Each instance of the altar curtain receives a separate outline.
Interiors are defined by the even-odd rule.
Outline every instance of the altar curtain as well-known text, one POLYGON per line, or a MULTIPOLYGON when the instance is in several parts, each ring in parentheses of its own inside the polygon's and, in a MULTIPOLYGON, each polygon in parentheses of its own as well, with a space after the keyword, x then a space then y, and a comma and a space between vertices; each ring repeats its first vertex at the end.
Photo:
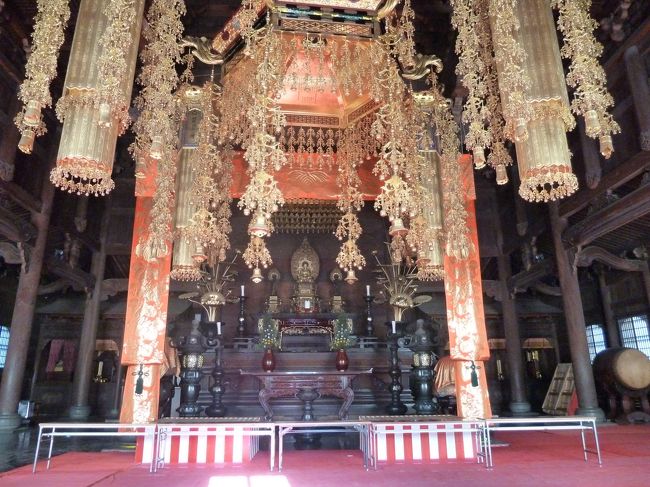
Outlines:
POLYGON ((467 215, 467 224, 472 247, 466 260, 448 256, 444 257, 446 303, 449 334, 450 354, 455 361, 456 391, 458 415, 466 418, 491 417, 491 412, 484 363, 490 356, 485 323, 478 237, 476 220, 475 201, 476 197, 474 185, 472 161, 470 155, 463 155, 460 159, 462 186, 465 196, 467 215), (472 362, 479 383, 478 387, 472 386, 472 362))
POLYGON ((160 369, 165 360, 165 346, 171 259, 171 251, 165 256, 149 262, 135 252, 138 243, 144 240, 149 229, 150 215, 153 199, 148 197, 137 197, 136 203, 125 323, 124 341, 121 362, 128 367, 120 417, 121 422, 147 423, 157 419, 160 369), (144 391, 140 394, 135 394, 135 387, 141 365, 143 369, 144 391))
POLYGON ((63 371, 70 373, 74 371, 76 352, 76 344, 74 340, 56 339, 50 340, 50 347, 47 364, 46 365, 46 372, 51 373, 55 372, 56 365, 61 357, 63 367, 63 371))

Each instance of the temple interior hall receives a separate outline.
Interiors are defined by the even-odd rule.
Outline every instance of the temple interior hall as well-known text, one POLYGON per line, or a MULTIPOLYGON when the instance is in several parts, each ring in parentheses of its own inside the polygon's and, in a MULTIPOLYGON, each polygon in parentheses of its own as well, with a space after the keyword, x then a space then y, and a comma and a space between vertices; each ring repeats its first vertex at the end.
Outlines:
POLYGON ((471 484, 648 486, 650 462, 650 2, 627 0, 4 0, 0 2, 0 486, 176 485, 206 487, 471 484))

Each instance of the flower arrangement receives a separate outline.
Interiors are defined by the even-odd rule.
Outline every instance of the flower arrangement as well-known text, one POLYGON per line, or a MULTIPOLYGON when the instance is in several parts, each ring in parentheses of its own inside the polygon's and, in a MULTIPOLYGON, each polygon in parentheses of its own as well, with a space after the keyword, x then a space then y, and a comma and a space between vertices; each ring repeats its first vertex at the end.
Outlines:
POLYGON ((258 324, 259 336, 259 344, 265 349, 274 349, 280 347, 280 342, 279 329, 277 320, 273 319, 267 314, 260 319, 258 324))
POLYGON ((330 348, 332 350, 342 350, 352 346, 356 343, 356 338, 352 336, 352 320, 345 314, 340 314, 333 324, 333 334, 331 339, 330 348))

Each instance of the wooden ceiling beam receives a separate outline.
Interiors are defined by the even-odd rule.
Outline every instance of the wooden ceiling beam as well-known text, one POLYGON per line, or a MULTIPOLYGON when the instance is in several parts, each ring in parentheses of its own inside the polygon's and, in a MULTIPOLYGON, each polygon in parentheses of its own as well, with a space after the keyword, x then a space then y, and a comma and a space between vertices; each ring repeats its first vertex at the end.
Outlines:
POLYGON ((591 214, 581 221, 564 231, 563 240, 579 247, 583 247, 603 236, 650 213, 650 183, 644 185, 610 204, 602 209, 591 214))
POLYGON ((560 217, 567 218, 571 216, 584 208, 596 198, 604 194, 608 191, 616 188, 637 177, 650 168, 650 152, 642 151, 616 167, 602 177, 599 185, 593 189, 585 188, 563 202, 559 208, 560 217))
MULTIPOLYGON (((40 201, 14 182, 8 182, 0 179, 0 188, 17 204, 26 210, 35 213, 40 213, 42 205, 40 201)), ((44 184, 50 184, 49 181, 44 184)))

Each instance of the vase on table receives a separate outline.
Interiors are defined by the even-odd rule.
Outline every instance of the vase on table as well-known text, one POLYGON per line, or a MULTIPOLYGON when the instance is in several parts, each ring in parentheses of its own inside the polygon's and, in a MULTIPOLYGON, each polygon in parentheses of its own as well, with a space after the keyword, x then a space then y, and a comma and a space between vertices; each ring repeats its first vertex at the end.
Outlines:
POLYGON ((275 369, 276 363, 272 348, 267 348, 263 356, 262 365, 263 370, 267 372, 271 372, 275 369))
POLYGON ((348 369, 349 363, 349 359, 345 350, 346 349, 339 349, 336 355, 336 367, 338 371, 344 371, 348 369))

